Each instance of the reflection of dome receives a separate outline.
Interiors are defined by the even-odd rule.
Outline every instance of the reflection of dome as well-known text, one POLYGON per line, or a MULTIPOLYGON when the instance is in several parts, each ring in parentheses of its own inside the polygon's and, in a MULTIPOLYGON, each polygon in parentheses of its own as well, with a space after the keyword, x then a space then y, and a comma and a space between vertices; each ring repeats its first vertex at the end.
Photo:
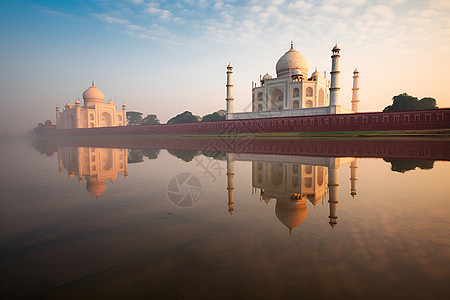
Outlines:
POLYGON ((90 193, 94 195, 96 197, 100 196, 106 189, 106 182, 104 181, 100 181, 100 182, 95 179, 89 178, 86 184, 86 190, 90 193))
POLYGON ((278 199, 276 204, 275 211, 277 218, 286 226, 290 229, 294 228, 304 221, 307 215, 307 210, 306 201, 302 200, 300 201, 296 201, 282 200, 278 199))
POLYGON ((85 102, 99 102, 103 103, 104 101, 104 94, 93 84, 91 84, 93 85, 83 92, 83 98, 85 102))
POLYGON ((284 54, 278 61, 276 65, 276 71, 278 77, 287 76, 291 76, 294 71, 300 71, 305 78, 308 74, 308 63, 305 57, 297 51, 291 46, 291 49, 284 54))

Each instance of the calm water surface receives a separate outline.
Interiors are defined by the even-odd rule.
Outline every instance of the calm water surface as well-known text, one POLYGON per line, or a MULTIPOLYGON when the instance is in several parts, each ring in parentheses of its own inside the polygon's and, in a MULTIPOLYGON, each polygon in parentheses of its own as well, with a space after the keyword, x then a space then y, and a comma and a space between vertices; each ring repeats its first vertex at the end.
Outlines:
POLYGON ((447 161, 396 161, 392 164, 380 158, 346 158, 248 154, 203 153, 199 151, 70 147, 37 150, 27 141, 1 140, 2 161, 0 214, 1 266, 1 299, 17 298, 82 299, 90 298, 199 299, 326 299, 448 299, 450 276, 450 187, 449 183, 450 165, 447 161))

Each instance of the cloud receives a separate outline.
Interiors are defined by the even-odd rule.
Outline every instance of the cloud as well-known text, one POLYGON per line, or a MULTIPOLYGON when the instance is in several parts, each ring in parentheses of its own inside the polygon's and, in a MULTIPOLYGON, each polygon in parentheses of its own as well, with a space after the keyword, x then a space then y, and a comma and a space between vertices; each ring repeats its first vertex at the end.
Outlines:
POLYGON ((169 19, 172 15, 172 13, 168 10, 158 8, 151 6, 147 8, 144 11, 150 14, 154 14, 159 16, 162 19, 169 19))
POLYGON ((103 13, 104 14, 98 14, 94 13, 93 16, 104 21, 108 23, 117 24, 130 24, 130 22, 128 20, 112 17, 103 13))

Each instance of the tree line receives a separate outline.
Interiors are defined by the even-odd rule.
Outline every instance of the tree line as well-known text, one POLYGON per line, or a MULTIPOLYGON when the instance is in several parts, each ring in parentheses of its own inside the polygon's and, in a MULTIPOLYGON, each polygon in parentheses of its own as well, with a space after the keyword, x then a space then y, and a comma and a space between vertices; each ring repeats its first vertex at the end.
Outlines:
POLYGON ((429 97, 425 97, 419 100, 418 98, 407 94, 408 93, 402 93, 392 98, 393 104, 388 106, 384 108, 383 112, 390 111, 415 110, 437 109, 436 102, 434 98, 429 97))
MULTIPOLYGON (((186 111, 175 116, 168 120, 167 124, 191 123, 202 122, 220 121, 225 120, 225 115, 226 115, 224 110, 219 110, 219 111, 208 114, 202 117, 195 115, 193 115, 190 111, 186 111)), ((143 113, 134 111, 128 111, 126 114, 127 118, 127 122, 128 126, 147 125, 155 125, 160 124, 160 120, 158 118, 156 114, 150 114, 143 118, 143 113)))

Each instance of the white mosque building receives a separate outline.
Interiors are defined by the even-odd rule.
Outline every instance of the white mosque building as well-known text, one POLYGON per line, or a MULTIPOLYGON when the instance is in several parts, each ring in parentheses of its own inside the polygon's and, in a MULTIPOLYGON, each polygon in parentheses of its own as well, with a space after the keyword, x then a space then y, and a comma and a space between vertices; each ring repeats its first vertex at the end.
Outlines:
POLYGON ((309 77, 309 66, 306 58, 293 47, 293 43, 291 41, 291 48, 277 61, 276 68, 277 77, 274 78, 267 73, 260 78, 260 84, 252 83, 252 112, 234 112, 234 105, 232 75, 232 65, 227 65, 227 119, 244 119, 301 116, 316 115, 337 114, 358 112, 359 94, 359 89, 358 85, 359 73, 356 68, 353 74, 353 79, 352 110, 345 109, 339 105, 339 77, 340 73, 339 68, 340 49, 337 45, 332 48, 332 56, 331 81, 329 81, 316 70, 309 77))
POLYGON ((61 113, 58 105, 56 108, 56 125, 57 129, 84 128, 102 127, 121 126, 126 126, 126 105, 122 104, 122 110, 118 110, 115 102, 111 100, 106 103, 104 101, 104 94, 93 83, 88 89, 83 92, 84 105, 82 107, 79 100, 75 101, 74 106, 68 102, 65 105, 64 109, 61 113))

